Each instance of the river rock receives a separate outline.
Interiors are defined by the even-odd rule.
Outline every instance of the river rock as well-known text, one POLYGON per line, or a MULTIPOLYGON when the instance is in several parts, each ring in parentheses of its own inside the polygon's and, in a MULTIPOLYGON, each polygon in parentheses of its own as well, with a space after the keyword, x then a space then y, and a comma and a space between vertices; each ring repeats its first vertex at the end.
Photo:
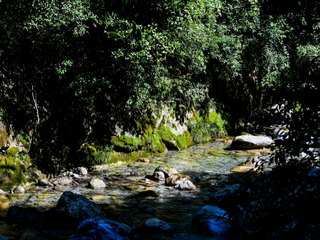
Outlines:
POLYGON ((146 158, 140 158, 136 160, 138 161, 136 162, 149 163, 150 161, 150 160, 146 158))
POLYGON ((96 217, 94 218, 90 218, 85 220, 80 223, 75 234, 68 240, 85 240, 83 239, 90 240, 98 239, 105 240, 127 240, 134 239, 133 231, 130 227, 125 224, 117 222, 112 220, 96 217))
POLYGON ((87 175, 88 173, 87 169, 84 167, 79 167, 77 169, 76 167, 73 171, 77 174, 82 175, 87 175))
POLYGON ((237 166, 235 167, 230 169, 231 172, 243 173, 252 172, 256 171, 257 169, 252 166, 237 166))
POLYGON ((233 230, 231 225, 228 220, 228 216, 226 211, 222 209, 217 206, 213 206, 207 205, 201 209, 194 217, 192 223, 192 224, 194 228, 197 233, 201 233, 205 235, 216 236, 230 236, 233 234, 233 230))
POLYGON ((45 179, 39 179, 37 183, 38 186, 46 186, 50 187, 54 186, 52 183, 45 179))
POLYGON ((88 199, 82 195, 76 194, 68 191, 63 193, 59 200, 55 209, 55 214, 61 222, 63 221, 69 224, 78 224, 82 221, 89 218, 94 217, 103 217, 103 213, 99 207, 93 202, 88 199))
POLYGON ((176 186, 176 185, 188 180, 190 180, 192 179, 188 176, 176 173, 175 173, 171 175, 165 180, 165 184, 168 186, 176 186))
POLYGON ((153 177, 154 180, 160 181, 164 181, 165 179, 165 173, 161 171, 155 171, 152 177, 153 177))
POLYGON ((266 136, 258 136, 246 135, 243 135, 235 137, 231 145, 232 148, 235 149, 244 149, 242 150, 249 149, 254 149, 266 147, 270 147, 274 142, 272 139, 266 136))
POLYGON ((106 186, 106 185, 103 181, 103 180, 97 178, 93 178, 89 183, 89 187, 92 189, 98 189, 105 188, 106 186))
POLYGON ((153 190, 145 190, 147 191, 142 191, 130 197, 133 198, 156 198, 160 197, 160 194, 156 192, 153 190))
POLYGON ((177 170, 173 169, 175 168, 170 168, 166 166, 162 165, 160 166, 159 166, 155 169, 155 173, 157 171, 162 171, 164 173, 165 177, 166 178, 175 173, 178 173, 177 170))
POLYGON ((60 185, 72 185, 70 184, 74 183, 72 178, 70 177, 63 177, 59 178, 53 179, 51 181, 55 186, 60 185))
POLYGON ((1 188, 0 191, 0 195, 5 195, 6 194, 1 188))
POLYGON ((169 225, 165 222, 156 218, 152 218, 148 219, 139 225, 136 230, 137 232, 145 234, 157 234, 168 233, 172 231, 172 229, 170 225, 169 225))
POLYGON ((9 208, 5 218, 7 223, 12 224, 17 224, 23 226, 32 224, 40 215, 40 214, 36 209, 30 208, 23 208, 15 206, 13 206, 9 208))
POLYGON ((14 193, 23 194, 25 193, 25 189, 21 186, 16 187, 13 191, 14 193))
POLYGON ((175 186, 176 189, 183 190, 195 190, 196 188, 196 186, 189 180, 182 182, 176 185, 175 186))

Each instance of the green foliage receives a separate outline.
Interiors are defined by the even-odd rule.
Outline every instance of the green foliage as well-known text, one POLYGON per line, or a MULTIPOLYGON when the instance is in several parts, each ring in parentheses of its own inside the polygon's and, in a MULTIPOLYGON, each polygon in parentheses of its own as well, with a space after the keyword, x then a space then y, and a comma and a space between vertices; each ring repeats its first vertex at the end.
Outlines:
POLYGON ((97 158, 95 163, 93 164, 100 164, 98 165, 104 164, 108 164, 110 160, 111 156, 111 152, 113 151, 113 145, 109 146, 107 146, 98 148, 97 151, 97 158))
POLYGON ((303 164, 293 163, 276 169, 269 174, 257 176, 253 179, 247 181, 244 186, 229 196, 228 205, 234 207, 233 212, 230 208, 230 212, 237 214, 231 216, 240 221, 245 221, 251 231, 256 233, 255 238, 272 239, 315 239, 319 238, 319 229, 320 223, 316 210, 320 199, 319 182, 319 174, 317 177, 310 175, 310 168, 303 164))
POLYGON ((208 142, 212 140, 225 134, 225 132, 224 127, 225 123, 218 114, 214 111, 213 111, 208 115, 200 116, 196 116, 193 120, 188 123, 188 128, 192 137, 193 142, 197 143, 201 143, 208 142))
MULTIPOLYGON (((2 117, 7 126, 13 126, 15 131, 26 135, 33 132, 30 153, 35 163, 44 172, 56 169, 56 165, 75 165, 78 161, 76 153, 84 143, 91 142, 99 146, 110 145, 110 137, 116 135, 115 126, 123 126, 123 130, 140 130, 136 123, 142 126, 150 122, 152 113, 166 105, 173 108, 178 119, 182 121, 186 113, 193 107, 205 108, 210 99, 214 98, 218 106, 228 118, 229 126, 234 127, 241 119, 246 120, 255 109, 275 99, 269 95, 273 89, 286 92, 304 84, 318 85, 315 80, 319 74, 319 42, 318 3, 309 3, 300 4, 300 0, 280 4, 273 0, 256 1, 240 0, 190 0, 132 1, 122 0, 112 1, 66 0, 60 1, 14 0, 0 2, 0 105, 2 117)), ((203 128, 214 129, 204 121, 197 128, 200 134, 203 128)), ((149 135, 145 139, 148 143, 157 142, 149 135)), ((204 141, 208 137, 204 136, 197 141, 204 141)))
POLYGON ((97 147, 91 146, 93 145, 83 144, 79 150, 77 152, 77 157, 78 161, 76 165, 80 166, 91 167, 95 165, 107 164, 109 162, 112 150, 113 150, 113 146, 97 147))

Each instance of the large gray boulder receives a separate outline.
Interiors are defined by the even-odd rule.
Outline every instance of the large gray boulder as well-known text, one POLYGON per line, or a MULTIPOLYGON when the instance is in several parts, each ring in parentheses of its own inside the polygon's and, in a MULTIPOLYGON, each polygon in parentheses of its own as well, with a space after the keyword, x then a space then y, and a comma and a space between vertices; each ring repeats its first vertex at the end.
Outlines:
POLYGON ((86 198, 85 196, 73 193, 69 191, 63 193, 58 202, 55 211, 56 216, 57 214, 57 219, 60 219, 61 222, 65 222, 71 225, 78 225, 82 221, 89 218, 96 217, 103 217, 103 213, 99 207, 93 202, 86 198))
POLYGON ((90 218, 85 220, 80 223, 75 234, 68 240, 93 240, 97 239, 104 240, 127 240, 134 239, 133 231, 130 227, 125 224, 117 222, 112 220, 96 217, 94 218, 90 218))
POLYGON ((232 148, 235 149, 241 149, 245 150, 250 149, 257 149, 266 147, 270 147, 274 142, 272 139, 266 136, 258 136, 246 135, 243 135, 235 137, 231 145, 232 148))

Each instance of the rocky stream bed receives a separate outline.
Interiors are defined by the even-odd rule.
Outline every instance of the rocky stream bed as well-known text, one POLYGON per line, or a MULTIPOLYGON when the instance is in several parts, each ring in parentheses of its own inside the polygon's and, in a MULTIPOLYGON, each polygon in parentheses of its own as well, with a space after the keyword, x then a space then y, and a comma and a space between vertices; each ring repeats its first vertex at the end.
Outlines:
MULTIPOLYGON (((240 182, 243 178, 242 173, 229 171, 233 168, 246 161, 249 156, 261 153, 255 150, 229 150, 231 139, 221 139, 211 143, 193 146, 181 151, 172 151, 154 156, 148 160, 144 159, 129 163, 121 163, 97 166, 85 175, 71 175, 49 180, 51 184, 44 186, 30 185, 24 193, 7 193, 0 196, 0 234, 10 239, 24 239, 28 240, 39 239, 69 239, 78 227, 52 213, 63 193, 67 191, 85 196, 89 200, 97 204, 107 218, 125 224, 133 229, 137 229, 145 221, 150 218, 162 220, 170 226, 170 235, 155 235, 153 231, 143 230, 134 235, 138 239, 183 239, 187 240, 202 239, 212 239, 210 236, 205 236, 200 232, 195 232, 192 221, 196 213, 208 203, 210 198, 215 192, 240 182), (179 173, 190 177, 196 188, 192 190, 180 190, 174 186, 166 186, 163 180, 158 181, 152 177, 155 169, 160 166, 166 166, 174 169, 179 173), (5 217, 9 208, 14 206, 37 210, 36 217, 31 221, 11 222, 5 217), (93 178, 101 179, 105 187, 94 189, 87 186, 93 178)), ((226 239, 222 235, 213 239, 226 239)))

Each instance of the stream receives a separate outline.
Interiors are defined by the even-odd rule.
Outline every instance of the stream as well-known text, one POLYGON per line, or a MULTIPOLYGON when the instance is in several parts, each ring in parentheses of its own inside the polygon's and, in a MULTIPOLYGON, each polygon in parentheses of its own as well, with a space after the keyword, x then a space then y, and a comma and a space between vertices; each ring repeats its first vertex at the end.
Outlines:
MULTIPOLYGON (((44 212, 55 206, 64 191, 69 191, 86 196, 100 206, 105 213, 107 218, 126 224, 133 229, 146 219, 155 217, 166 222, 173 228, 174 234, 170 239, 183 239, 187 240, 204 239, 210 239, 195 233, 192 226, 192 218, 203 206, 207 205, 210 197, 213 193, 230 185, 241 182, 243 175, 238 173, 233 173, 229 170, 247 160, 255 152, 229 150, 231 138, 215 140, 214 142, 196 145, 181 151, 169 151, 149 158, 150 162, 135 162, 96 166, 78 185, 71 185, 50 187, 32 186, 23 194, 8 194, 0 197, 0 203, 11 206, 32 207, 44 212), (179 190, 171 186, 166 186, 162 183, 145 178, 146 175, 152 175, 155 169, 162 164, 175 169, 180 173, 191 176, 195 179, 196 190, 189 191, 179 190), (95 190, 87 187, 89 181, 93 176, 97 176, 105 182, 107 186, 105 189, 95 190), (145 190, 152 194, 145 195, 145 190)), ((27 229, 19 229, 8 224, 2 219, 0 223, 0 234, 11 239, 68 239, 75 229, 56 229, 52 226, 45 226, 45 222, 49 223, 51 219, 44 219, 42 223, 27 229)), ((0 216, 5 216, 7 210, 1 209, 0 216)))

